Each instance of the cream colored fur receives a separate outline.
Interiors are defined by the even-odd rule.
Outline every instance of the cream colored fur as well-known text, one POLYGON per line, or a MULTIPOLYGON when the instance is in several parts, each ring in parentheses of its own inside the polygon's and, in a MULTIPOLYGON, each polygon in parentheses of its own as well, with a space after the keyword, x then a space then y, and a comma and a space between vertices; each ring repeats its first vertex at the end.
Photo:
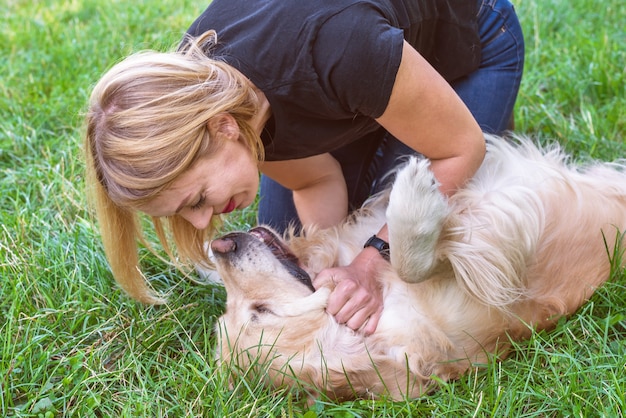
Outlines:
POLYGON ((488 152, 482 167, 467 187, 446 200, 438 191, 427 160, 412 160, 398 172, 386 209, 387 196, 379 196, 343 225, 333 229, 308 231, 304 237, 292 237, 288 244, 312 277, 323 268, 348 264, 362 248, 362 244, 386 222, 390 225, 391 265, 378 279, 383 289, 385 309, 375 334, 367 337, 339 325, 325 310, 330 288, 323 288, 313 292, 292 277, 261 242, 248 235, 239 235, 237 251, 215 260, 227 291, 227 310, 218 322, 218 353, 221 361, 237 370, 247 370, 251 364, 266 366, 266 383, 271 386, 291 385, 298 380, 314 397, 323 394, 339 399, 388 395, 395 399, 420 396, 433 388, 433 375, 442 380, 455 379, 475 363, 485 363, 493 355, 504 358, 511 340, 527 338, 533 329, 551 328, 560 317, 574 313, 608 277, 610 268, 608 249, 613 249, 620 230, 626 230, 626 170, 624 164, 590 164, 583 168, 573 167, 559 148, 539 149, 526 138, 513 145, 500 138, 488 137, 488 152))

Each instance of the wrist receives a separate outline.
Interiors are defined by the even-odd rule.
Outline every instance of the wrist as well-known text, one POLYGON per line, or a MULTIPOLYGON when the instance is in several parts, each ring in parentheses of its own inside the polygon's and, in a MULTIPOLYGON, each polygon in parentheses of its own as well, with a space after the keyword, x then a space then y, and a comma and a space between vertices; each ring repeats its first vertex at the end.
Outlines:
POLYGON ((370 248, 374 248, 378 253, 384 260, 389 261, 390 259, 390 248, 388 243, 384 240, 376 235, 372 235, 364 244, 364 249, 370 248))

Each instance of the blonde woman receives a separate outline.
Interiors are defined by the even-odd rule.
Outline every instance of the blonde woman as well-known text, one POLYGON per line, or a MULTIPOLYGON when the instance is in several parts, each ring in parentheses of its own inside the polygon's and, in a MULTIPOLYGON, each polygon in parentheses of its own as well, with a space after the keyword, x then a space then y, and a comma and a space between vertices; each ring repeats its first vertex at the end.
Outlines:
MULTIPOLYGON (((512 6, 507 0, 317 0, 304 2, 291 0, 215 0, 193 24, 177 51, 169 53, 146 52, 132 55, 109 70, 94 87, 89 106, 85 144, 89 187, 94 196, 105 249, 115 280, 134 298, 149 303, 164 302, 149 289, 138 264, 137 240, 142 238, 138 211, 152 217, 157 233, 169 254, 180 262, 207 263, 204 243, 214 235, 218 216, 251 205, 257 195, 261 171, 259 221, 282 231, 289 225, 327 227, 336 224, 381 186, 380 180, 402 154, 420 153, 428 158, 443 193, 450 195, 463 186, 478 168, 486 152, 482 131, 503 132, 510 120, 522 73, 524 51, 522 33, 512 6), (167 246, 168 227, 176 250, 167 246)), ((331 279, 337 283, 327 309, 341 323, 365 333, 373 333, 383 308, 376 273, 386 262, 384 249, 387 233, 384 227, 349 266, 324 270, 315 280, 316 287, 331 279)))

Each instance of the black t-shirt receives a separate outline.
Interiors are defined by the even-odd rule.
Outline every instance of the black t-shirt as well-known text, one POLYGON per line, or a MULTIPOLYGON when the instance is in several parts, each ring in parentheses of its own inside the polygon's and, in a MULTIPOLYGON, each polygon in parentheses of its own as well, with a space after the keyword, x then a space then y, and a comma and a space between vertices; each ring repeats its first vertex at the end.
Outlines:
POLYGON ((480 46, 476 25, 477 0, 214 0, 187 32, 195 37, 212 28, 217 32, 218 44, 209 52, 213 58, 220 59, 238 69, 263 91, 270 103, 272 116, 262 136, 267 161, 301 158, 332 151, 380 127, 374 119, 383 113, 387 105, 401 59, 403 38, 413 45, 449 82, 478 68, 480 57, 480 46))

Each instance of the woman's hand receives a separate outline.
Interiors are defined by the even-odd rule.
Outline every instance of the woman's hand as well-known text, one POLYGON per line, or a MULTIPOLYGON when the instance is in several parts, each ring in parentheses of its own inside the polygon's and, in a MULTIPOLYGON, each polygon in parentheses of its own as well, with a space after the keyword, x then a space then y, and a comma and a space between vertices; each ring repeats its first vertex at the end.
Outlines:
POLYGON ((344 324, 355 331, 360 330, 367 335, 371 334, 375 331, 382 313, 383 307, 382 288, 377 278, 381 269, 385 268, 388 263, 380 255, 376 249, 366 247, 349 266, 325 269, 318 274, 313 283, 316 288, 331 284, 334 288, 329 298, 327 312, 334 316, 338 323, 344 324))

